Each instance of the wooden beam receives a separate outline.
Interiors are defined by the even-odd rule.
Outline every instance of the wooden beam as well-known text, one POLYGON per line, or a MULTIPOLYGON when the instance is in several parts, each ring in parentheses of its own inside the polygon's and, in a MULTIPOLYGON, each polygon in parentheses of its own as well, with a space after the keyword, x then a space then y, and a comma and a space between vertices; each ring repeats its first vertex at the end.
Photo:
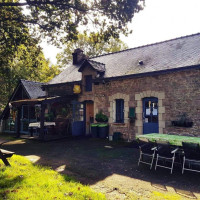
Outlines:
POLYGON ((44 119, 45 109, 45 105, 43 104, 41 104, 41 108, 40 119, 40 129, 39 138, 42 140, 44 140, 45 137, 44 132, 44 119))
POLYGON ((17 121, 16 119, 17 124, 16 133, 16 137, 20 137, 20 126, 21 120, 20 122, 21 115, 21 111, 22 107, 21 106, 17 108, 17 121))

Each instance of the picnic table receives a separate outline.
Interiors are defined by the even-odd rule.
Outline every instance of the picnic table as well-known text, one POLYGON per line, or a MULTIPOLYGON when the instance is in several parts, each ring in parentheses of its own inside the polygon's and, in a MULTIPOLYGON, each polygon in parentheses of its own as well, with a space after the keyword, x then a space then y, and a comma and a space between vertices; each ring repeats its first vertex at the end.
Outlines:
MULTIPOLYGON (((41 128, 41 123, 39 122, 31 122, 33 123, 29 123, 29 128, 28 126, 30 134, 32 137, 33 135, 33 129, 38 130, 41 128)), ((55 122, 44 122, 45 131, 47 134, 48 127, 53 127, 54 128, 56 124, 55 122)))
POLYGON ((152 134, 148 134, 140 135, 136 136, 136 139, 140 139, 144 138, 149 140, 150 141, 154 142, 157 141, 157 142, 160 141, 168 141, 171 145, 178 146, 182 146, 182 142, 195 143, 196 143, 200 144, 200 137, 185 136, 177 135, 164 134, 154 133, 150 133, 152 134))
POLYGON ((0 139, 0 140, 0 158, 4 163, 6 166, 10 166, 10 164, 7 159, 9 157, 10 157, 15 153, 1 148, 2 145, 10 141, 2 139, 0 139))
MULTIPOLYGON (((34 123, 29 123, 29 128, 40 128, 41 125, 40 122, 32 122, 34 123)), ((44 122, 44 126, 55 126, 56 125, 55 122, 44 122)))

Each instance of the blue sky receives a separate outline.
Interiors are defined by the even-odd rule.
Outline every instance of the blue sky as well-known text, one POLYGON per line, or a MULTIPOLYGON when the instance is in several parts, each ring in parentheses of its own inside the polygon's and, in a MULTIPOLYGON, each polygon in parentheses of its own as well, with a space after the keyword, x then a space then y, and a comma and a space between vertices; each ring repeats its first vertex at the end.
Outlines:
MULTIPOLYGON (((127 37, 121 36, 121 40, 128 44, 129 48, 153 43, 170 39, 178 37, 192 34, 200 32, 200 0, 146 0, 146 6, 143 11, 136 14, 132 22, 129 26, 133 31, 133 33, 127 37)), ((42 45, 44 53, 46 58, 49 58, 52 63, 56 64, 56 55, 60 50, 53 46, 48 45, 44 42, 42 45)))

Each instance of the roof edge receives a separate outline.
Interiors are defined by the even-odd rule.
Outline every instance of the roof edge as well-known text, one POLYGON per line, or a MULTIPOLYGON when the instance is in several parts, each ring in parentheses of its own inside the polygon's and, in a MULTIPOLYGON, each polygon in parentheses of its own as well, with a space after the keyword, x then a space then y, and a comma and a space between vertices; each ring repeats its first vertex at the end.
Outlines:
POLYGON ((97 81, 100 80, 117 80, 126 79, 138 77, 142 77, 156 75, 165 74, 175 72, 187 70, 196 69, 200 69, 200 64, 197 65, 187 66, 186 66, 178 68, 169 69, 156 71, 150 72, 141 73, 135 74, 126 75, 113 77, 108 77, 95 79, 94 81, 97 80, 97 81))
POLYGON ((79 83, 80 85, 81 81, 73 81, 71 82, 66 82, 60 83, 50 84, 42 85, 42 88, 44 88, 47 87, 45 88, 56 86, 61 86, 67 84, 74 84, 79 83))

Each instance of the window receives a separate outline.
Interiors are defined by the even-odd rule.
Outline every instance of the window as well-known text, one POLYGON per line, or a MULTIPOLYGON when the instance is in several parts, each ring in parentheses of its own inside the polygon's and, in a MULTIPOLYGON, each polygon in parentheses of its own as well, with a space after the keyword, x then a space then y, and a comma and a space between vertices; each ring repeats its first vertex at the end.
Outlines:
POLYGON ((86 76, 85 77, 85 91, 92 91, 92 75, 88 75, 86 76))
POLYGON ((116 99, 116 123, 124 123, 124 100, 122 99, 116 99))

